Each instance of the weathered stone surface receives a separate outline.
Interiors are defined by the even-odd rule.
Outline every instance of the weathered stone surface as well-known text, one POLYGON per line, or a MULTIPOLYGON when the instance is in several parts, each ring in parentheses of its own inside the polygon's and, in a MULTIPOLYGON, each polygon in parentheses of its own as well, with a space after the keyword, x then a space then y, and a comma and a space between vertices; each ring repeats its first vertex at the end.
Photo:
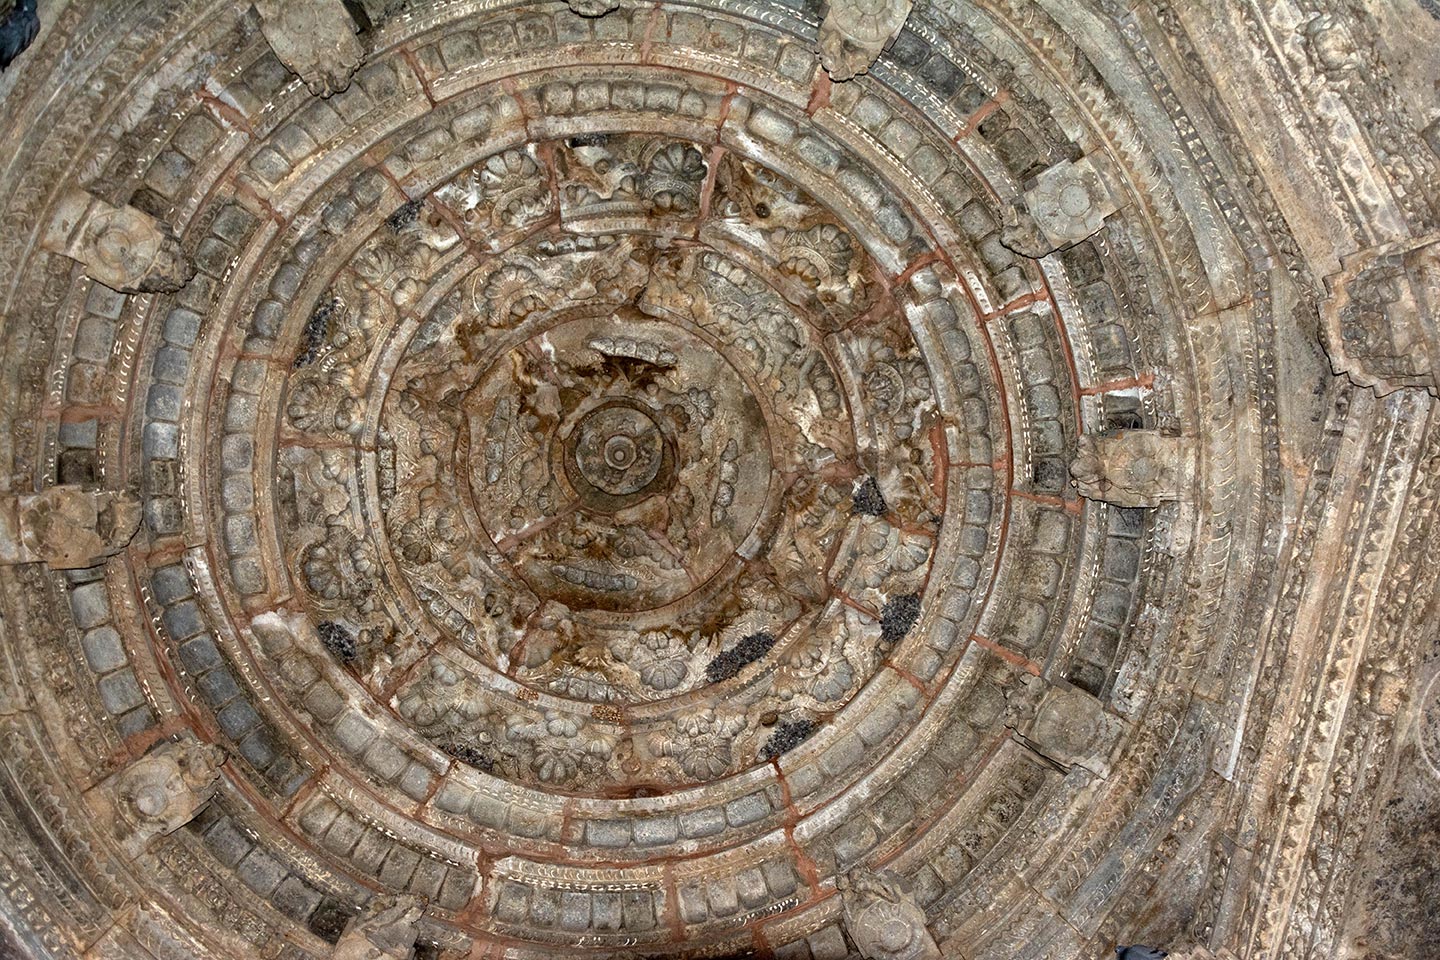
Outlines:
POLYGON ((845 81, 867 72, 877 59, 898 37, 913 6, 913 0, 827 0, 818 38, 819 51, 824 68, 834 81, 845 81))
POLYGON ((1440 179, 1434 151, 1440 22, 1410 0, 1268 4, 1013 0, 816 6, 785 0, 512 4, 473 0, 55 2, 34 45, 0 78, 0 197, 0 491, 0 794, 0 953, 36 960, 67 958, 534 960, 919 957, 1094 960, 1127 943, 1224 960, 1432 960, 1437 783, 1435 604, 1440 465, 1428 315, 1440 179), (228 758, 217 783, 162 764, 177 743, 216 743, 228 758), (115 787, 131 766, 162 785, 149 821, 115 787), (1382 399, 1329 368, 1321 338, 1341 367, 1401 389, 1382 399))
POLYGON ((91 491, 72 486, 56 486, 37 494, 0 499, 0 564, 43 563, 54 569, 77 569, 91 567, 120 552, 127 546, 138 529, 142 508, 138 499, 130 494, 106 491, 91 491))
POLYGON ((131 206, 116 207, 83 190, 70 188, 60 199, 42 239, 45 249, 79 262, 91 278, 120 292, 173 292, 184 286, 194 273, 194 268, 168 225, 131 206))
POLYGON ((1082 436, 1079 440, 1077 455, 1069 470, 1082 496, 1124 507, 1150 507, 1183 498, 1191 469, 1192 445, 1184 438, 1163 435, 1155 431, 1124 430, 1109 434, 1082 436))
POLYGON ((838 879, 837 886, 841 893, 846 931, 864 960, 940 960, 942 954, 926 926, 925 914, 895 875, 856 869, 838 879))
POLYGON ((1404 388, 1418 388, 1440 397, 1440 279, 1440 238, 1432 236, 1413 241, 1404 241, 1370 248, 1345 259, 1342 270, 1325 281, 1330 294, 1321 309, 1326 348, 1336 371, 1383 396, 1404 388))
POLYGON ((313 94, 326 98, 349 88, 352 76, 364 60, 364 50, 356 35, 357 27, 341 0, 252 0, 260 16, 262 32, 278 58, 303 81, 313 94))
POLYGON ((212 800, 218 788, 221 764, 227 759, 220 747, 187 739, 176 742, 165 742, 134 762, 100 788, 113 804, 117 818, 112 827, 127 851, 136 857, 156 838, 170 834, 191 822, 212 800))
POLYGON ((1006 212, 1002 240, 1006 247, 1024 256, 1037 259, 1070 247, 1093 236, 1103 228, 1106 219, 1118 210, 1118 204, 1091 158, 1085 157, 1077 161, 1060 163, 1041 172, 1034 185, 1028 188, 1021 199, 1014 201, 1006 212))

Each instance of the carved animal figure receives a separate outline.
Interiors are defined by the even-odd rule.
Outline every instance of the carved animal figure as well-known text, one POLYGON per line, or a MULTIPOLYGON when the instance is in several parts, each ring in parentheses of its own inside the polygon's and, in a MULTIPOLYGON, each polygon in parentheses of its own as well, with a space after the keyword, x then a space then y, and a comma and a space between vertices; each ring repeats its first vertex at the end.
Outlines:
POLYGON ((11 12, 0 26, 0 72, 7 68, 15 59, 30 46, 38 34, 40 27, 40 22, 37 10, 37 0, 18 0, 11 12))

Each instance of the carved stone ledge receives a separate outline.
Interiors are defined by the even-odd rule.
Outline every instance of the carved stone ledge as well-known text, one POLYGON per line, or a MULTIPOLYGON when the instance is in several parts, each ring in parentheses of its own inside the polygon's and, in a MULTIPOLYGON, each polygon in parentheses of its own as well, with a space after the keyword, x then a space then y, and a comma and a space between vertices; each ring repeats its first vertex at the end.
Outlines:
POLYGON ((221 747, 188 739, 163 743, 102 784, 100 802, 113 816, 113 827, 122 846, 132 857, 140 855, 153 839, 174 832, 193 820, 218 792, 221 765, 226 759, 221 747))
POLYGON ((1181 500, 1191 466, 1191 442, 1186 438, 1160 435, 1157 431, 1126 430, 1102 435, 1086 435, 1079 438, 1077 455, 1069 470, 1082 497, 1123 507, 1154 507, 1162 503, 1181 500))
POLYGON ((867 72, 878 58, 899 36, 913 6, 912 0, 829 0, 818 38, 818 46, 823 66, 833 81, 845 81, 867 72))
POLYGON ((414 956, 414 947, 418 932, 418 922, 425 910, 425 900, 414 896, 377 897, 371 901, 360 915, 353 919, 335 946, 332 960, 406 960, 414 956))
POLYGON ((254 0, 254 5, 261 18, 263 34, 278 58, 303 81, 313 94, 327 98, 348 88, 352 77, 364 60, 364 49, 356 35, 356 22, 339 0, 254 0))
POLYGON ((1440 397, 1440 237, 1432 235, 1421 239, 1381 245, 1345 258, 1340 271, 1325 281, 1330 295, 1321 308, 1323 340, 1334 371, 1383 396, 1404 388, 1418 388, 1440 397))
POLYGON ((925 913, 898 877, 890 873, 877 873, 864 868, 857 868, 837 879, 837 887, 841 893, 843 914, 846 928, 860 955, 867 960, 941 960, 942 955, 927 926, 925 913))
POLYGON ((80 189, 72 189, 57 203, 57 212, 42 240, 42 248, 82 263, 87 275, 101 284, 124 293, 173 292, 183 287, 194 274, 194 266, 182 252, 177 238, 168 225, 131 206, 116 207, 80 189))
POLYGON ((1020 255, 1036 259, 1070 247, 1096 234, 1120 207, 1090 157, 1084 157, 1077 161, 1060 163, 1042 172, 1021 199, 1013 201, 1006 214, 1001 236, 1003 245, 1020 255))
POLYGON ((34 495, 0 498, 0 565, 44 563, 54 569, 78 569, 94 566, 124 549, 138 530, 142 507, 138 499, 127 493, 104 491, 87 491, 75 486, 56 486, 34 495))

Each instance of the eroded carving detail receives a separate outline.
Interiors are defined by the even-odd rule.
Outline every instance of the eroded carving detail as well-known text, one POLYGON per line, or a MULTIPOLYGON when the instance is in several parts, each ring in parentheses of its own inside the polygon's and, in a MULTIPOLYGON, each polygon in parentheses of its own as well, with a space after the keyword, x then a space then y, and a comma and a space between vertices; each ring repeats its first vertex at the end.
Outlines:
POLYGON ((858 868, 836 880, 843 899, 843 913, 847 930, 859 953, 866 960, 941 960, 941 953, 927 926, 925 914, 899 878, 893 874, 858 868))
POLYGON ((139 853, 154 837, 170 834, 191 821, 214 797, 218 789, 221 765, 225 760, 225 753, 220 747, 187 739, 179 742, 166 742, 132 764, 114 778, 113 793, 121 820, 122 842, 132 854, 139 853))
POLYGON ((261 18, 263 34, 279 59, 304 82, 313 94, 327 98, 348 88, 352 77, 364 59, 364 50, 356 34, 356 24, 339 0, 254 0, 254 5, 261 18))
POLYGON ((418 934, 418 922, 425 912, 425 900, 415 896, 376 896, 349 925, 335 947, 332 960, 406 960, 414 955, 415 942, 418 934))
POLYGON ((1335 371, 1383 396, 1403 388, 1419 388, 1440 397, 1440 260, 1440 238, 1432 236, 1420 240, 1385 244, 1345 258, 1341 271, 1327 280, 1330 296, 1322 308, 1322 326, 1326 348, 1335 371))
POLYGON ((76 486, 56 486, 37 494, 0 499, 0 564, 44 563, 54 569, 76 569, 94 566, 124 549, 138 530, 142 507, 138 499, 131 494, 111 491, 88 491, 76 486))
POLYGON ((168 225, 131 206, 116 207, 80 189, 72 189, 63 196, 42 241, 43 248, 81 263, 91 278, 122 293, 173 292, 184 286, 194 274, 194 266, 181 250, 178 240, 168 225))
POLYGON ((867 72, 877 59, 898 37, 913 6, 913 0, 830 0, 820 29, 818 42, 822 63, 832 80, 844 81, 867 72))
POLYGON ((1185 438, 1165 436, 1155 431, 1127 430, 1103 435, 1087 435, 1079 438, 1076 458, 1071 465, 1071 473, 1082 496, 1124 507, 1154 507, 1164 502, 1182 499, 1190 462, 1190 444, 1185 438))
POLYGON ((1086 157, 1077 161, 1058 164, 1042 172, 1020 200, 1014 200, 1005 214, 1002 242, 1011 250, 1024 256, 1037 259, 1067 248, 1094 235, 1103 227, 1105 219, 1118 211, 1118 205, 1091 159, 1086 157))

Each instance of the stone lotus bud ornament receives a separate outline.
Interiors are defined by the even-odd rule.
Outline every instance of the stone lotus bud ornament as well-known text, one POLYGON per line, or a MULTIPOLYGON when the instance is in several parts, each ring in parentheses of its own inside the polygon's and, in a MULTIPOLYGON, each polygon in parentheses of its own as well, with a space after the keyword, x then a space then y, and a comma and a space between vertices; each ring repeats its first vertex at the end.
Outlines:
POLYGON ((819 32, 818 45, 823 66, 834 81, 845 81, 868 72, 878 58, 900 34, 913 6, 911 0, 830 0, 819 32))
POLYGON ((156 837, 169 834, 189 823, 213 798, 218 790, 220 767, 225 760, 224 751, 218 746, 188 740, 165 743, 133 763, 115 778, 113 791, 118 815, 125 833, 124 845, 134 855, 156 837))
POLYGON ((0 564, 44 563, 53 569, 80 569, 94 566, 124 549, 138 530, 142 507, 138 499, 131 494, 109 491, 88 491, 69 485, 52 487, 38 494, 0 499, 0 564))
POLYGON ((356 23, 339 0, 253 0, 262 22, 261 30, 278 59, 304 82, 312 93, 324 99, 349 88, 352 77, 364 60, 364 49, 356 35, 356 23))
POLYGON ((63 255, 82 264, 88 276, 111 289, 126 293, 173 292, 182 288, 194 274, 194 266, 182 252, 177 238, 169 226, 131 206, 116 207, 80 189, 72 189, 65 194, 57 206, 57 212, 42 240, 43 249, 63 255))
POLYGON ((924 912, 895 875, 857 868, 836 880, 842 897, 844 921, 850 937, 865 960, 941 960, 942 955, 927 926, 924 912))
POLYGON ((332 960, 407 960, 414 955, 414 947, 418 932, 418 922, 425 910, 425 900, 415 896, 377 896, 371 900, 364 910, 351 922, 335 946, 332 960))
POLYGON ((1125 430, 1097 436, 1089 435, 1080 437, 1076 457, 1071 465, 1071 473, 1082 497, 1124 507, 1150 507, 1180 499, 1189 458, 1187 441, 1182 438, 1164 436, 1155 431, 1125 430))

